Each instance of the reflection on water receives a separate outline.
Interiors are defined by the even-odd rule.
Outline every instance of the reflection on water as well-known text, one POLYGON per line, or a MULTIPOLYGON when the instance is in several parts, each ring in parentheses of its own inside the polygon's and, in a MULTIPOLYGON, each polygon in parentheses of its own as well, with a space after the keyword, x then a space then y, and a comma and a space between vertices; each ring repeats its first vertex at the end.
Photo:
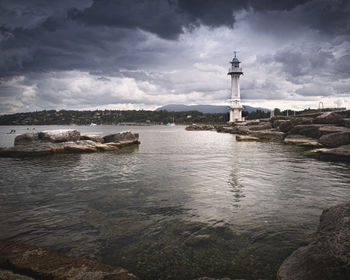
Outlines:
MULTIPOLYGON (((94 127, 78 127, 80 131, 104 135, 116 131, 131 129, 140 133, 141 146, 115 152, 16 159, 12 158, 0 158, 1 173, 0 178, 0 238, 23 241, 74 256, 85 257, 113 265, 121 265, 144 279, 191 279, 202 276, 254 279, 260 278, 274 279, 277 268, 283 259, 302 243, 306 236, 316 229, 322 209, 348 200, 350 195, 350 173, 348 165, 322 162, 300 156, 301 148, 273 143, 253 143, 235 142, 234 135, 211 132, 186 132, 183 127, 131 127, 98 126, 94 127)), ((0 145, 5 146, 12 140, 2 136, 0 145)), ((18 126, 17 131, 26 130, 18 126)))
POLYGON ((235 171, 232 171, 231 175, 228 181, 232 188, 231 191, 233 194, 233 202, 235 202, 235 206, 239 207, 239 203, 241 200, 241 199, 245 197, 244 191, 244 187, 239 181, 239 179, 237 175, 237 170, 233 170, 235 171))

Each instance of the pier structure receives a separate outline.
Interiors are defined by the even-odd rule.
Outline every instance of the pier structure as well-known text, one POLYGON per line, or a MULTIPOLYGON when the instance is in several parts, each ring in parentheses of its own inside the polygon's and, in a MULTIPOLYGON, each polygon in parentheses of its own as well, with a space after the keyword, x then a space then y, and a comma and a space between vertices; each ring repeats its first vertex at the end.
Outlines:
POLYGON ((237 57, 236 54, 236 50, 234 53, 234 58, 230 62, 231 66, 228 71, 228 75, 232 76, 231 77, 231 99, 229 100, 230 104, 229 106, 230 112, 230 118, 229 122, 231 123, 241 121, 243 121, 242 115, 242 111, 243 107, 240 103, 240 90, 239 79, 242 74, 243 76, 242 68, 239 66, 240 62, 237 57))

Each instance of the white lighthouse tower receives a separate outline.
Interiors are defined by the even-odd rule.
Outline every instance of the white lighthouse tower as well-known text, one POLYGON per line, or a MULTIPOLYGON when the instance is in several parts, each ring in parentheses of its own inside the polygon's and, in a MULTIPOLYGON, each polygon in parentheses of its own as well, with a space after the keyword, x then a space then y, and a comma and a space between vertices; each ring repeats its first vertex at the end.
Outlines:
POLYGON ((243 75, 242 68, 239 67, 240 62, 237 58, 236 56, 236 52, 235 50, 234 55, 235 55, 233 59, 230 63, 231 63, 231 67, 229 69, 228 73, 231 77, 231 91, 230 108, 229 106, 230 112, 230 118, 229 122, 233 122, 242 121, 242 111, 243 107, 240 103, 240 90, 239 81, 240 75, 243 75))

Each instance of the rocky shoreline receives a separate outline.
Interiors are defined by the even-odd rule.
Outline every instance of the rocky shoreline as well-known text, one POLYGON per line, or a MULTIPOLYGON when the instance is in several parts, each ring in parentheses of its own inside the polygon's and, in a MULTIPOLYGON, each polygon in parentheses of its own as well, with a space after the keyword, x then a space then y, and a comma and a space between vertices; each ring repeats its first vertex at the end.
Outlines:
POLYGON ((98 135, 82 135, 79 131, 71 129, 63 129, 61 130, 48 130, 40 132, 31 133, 27 133, 20 135, 15 138, 14 146, 12 147, 0 149, 0 156, 14 157, 31 156, 37 156, 70 153, 85 153, 111 151, 118 150, 126 146, 140 144, 139 135, 130 131, 122 132, 109 135, 102 137, 98 135))
POLYGON ((201 125, 194 124, 186 127, 186 130, 192 131, 207 130, 228 133, 237 134, 236 141, 244 141, 279 142, 307 147, 308 149, 304 155, 326 160, 350 162, 350 110, 344 110, 313 114, 287 117, 285 116, 277 116, 270 119, 263 119, 223 125, 201 125))

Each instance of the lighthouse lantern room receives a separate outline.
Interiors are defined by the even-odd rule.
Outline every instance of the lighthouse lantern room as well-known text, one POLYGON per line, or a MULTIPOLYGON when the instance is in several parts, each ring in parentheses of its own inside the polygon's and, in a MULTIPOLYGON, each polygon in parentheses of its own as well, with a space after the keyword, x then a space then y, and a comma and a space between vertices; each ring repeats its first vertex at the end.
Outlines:
POLYGON ((230 118, 229 122, 234 122, 243 121, 242 115, 242 111, 243 107, 240 103, 240 90, 239 81, 240 75, 243 75, 242 69, 243 68, 239 67, 240 62, 236 56, 236 50, 234 53, 234 57, 230 63, 231 65, 227 74, 231 76, 231 96, 229 110, 230 108, 230 118))

